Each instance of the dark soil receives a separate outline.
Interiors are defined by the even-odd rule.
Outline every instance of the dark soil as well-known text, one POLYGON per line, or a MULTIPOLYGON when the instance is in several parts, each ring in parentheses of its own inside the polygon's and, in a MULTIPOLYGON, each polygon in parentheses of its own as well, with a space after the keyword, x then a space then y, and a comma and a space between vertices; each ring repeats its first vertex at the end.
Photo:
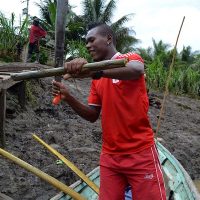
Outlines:
MULTIPOLYGON (((89 123, 78 116, 69 106, 62 103, 57 106, 52 106, 51 85, 51 78, 47 78, 39 81, 34 81, 28 82, 28 102, 24 110, 20 108, 15 92, 15 88, 11 88, 8 92, 7 97, 6 146, 6 150, 23 160, 38 168, 68 185, 69 185, 79 178, 69 169, 65 166, 56 164, 57 158, 32 138, 32 134, 35 133, 46 142, 51 145, 72 162, 86 174, 98 165, 101 146, 101 129, 100 120, 94 123, 89 123)), ((194 179, 200 179, 200 101, 186 97, 170 95, 167 99, 165 106, 165 111, 158 136, 164 146, 178 159, 189 174, 194 179)), ((16 200, 47 200, 59 192, 47 183, 6 159, 0 156, 0 192, 9 196, 16 200)), ((89 89, 90 81, 86 79, 76 81, 77 85, 73 82, 66 82, 67 86, 74 94, 78 98, 85 103, 87 103, 87 97, 89 89)), ((162 95, 155 92, 150 92, 151 106, 150 105, 149 116, 152 122, 152 126, 155 130, 157 123, 157 117, 159 114, 162 95)))

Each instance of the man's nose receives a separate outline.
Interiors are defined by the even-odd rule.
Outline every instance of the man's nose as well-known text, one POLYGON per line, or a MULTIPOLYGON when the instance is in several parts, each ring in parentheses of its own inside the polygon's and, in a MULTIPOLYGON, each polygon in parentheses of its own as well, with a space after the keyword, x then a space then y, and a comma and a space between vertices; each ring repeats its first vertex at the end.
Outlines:
POLYGON ((91 47, 90 43, 87 43, 86 46, 87 49, 89 50, 91 47))

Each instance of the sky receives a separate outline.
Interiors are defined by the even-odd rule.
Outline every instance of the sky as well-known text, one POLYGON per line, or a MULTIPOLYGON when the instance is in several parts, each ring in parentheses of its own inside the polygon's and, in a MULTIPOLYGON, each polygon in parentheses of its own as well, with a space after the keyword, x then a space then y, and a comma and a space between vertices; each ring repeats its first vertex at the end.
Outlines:
MULTIPOLYGON (((117 7, 113 17, 113 22, 117 20, 121 17, 128 14, 132 13, 134 14, 126 25, 131 27, 136 33, 135 37, 141 41, 141 42, 136 46, 146 48, 153 45, 152 40, 153 37, 157 42, 161 40, 165 43, 170 44, 172 49, 175 44, 176 40, 181 24, 183 18, 185 15, 185 19, 181 33, 178 43, 178 50, 181 51, 184 46, 191 46, 193 52, 200 49, 200 27, 199 23, 200 17, 200 0, 136 0, 117 0, 117 7)), ((0 11, 7 15, 8 17, 11 12, 14 12, 18 18, 22 13, 22 9, 26 7, 26 3, 22 3, 24 0, 1 0, 0 11)), ((39 12, 38 8, 35 4, 35 2, 40 2, 40 0, 30 0, 29 11, 32 16, 39 16, 39 12)), ((74 10, 77 14, 81 14, 81 0, 69 0, 69 4, 75 6, 74 10)))

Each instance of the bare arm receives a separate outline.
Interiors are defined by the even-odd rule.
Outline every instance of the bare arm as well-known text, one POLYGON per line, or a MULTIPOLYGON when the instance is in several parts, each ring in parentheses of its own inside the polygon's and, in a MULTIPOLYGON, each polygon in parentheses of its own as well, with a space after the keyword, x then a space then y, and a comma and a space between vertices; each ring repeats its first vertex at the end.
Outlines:
POLYGON ((136 61, 131 61, 126 64, 126 67, 110 69, 106 70, 103 71, 103 77, 108 78, 110 78, 122 80, 126 80, 139 79, 142 74, 144 74, 144 64, 142 62, 136 61))
POLYGON ((95 122, 98 118, 101 110, 101 107, 99 106, 88 106, 83 104, 73 97, 62 83, 61 83, 54 81, 53 84, 53 94, 54 96, 59 95, 61 95, 61 99, 70 105, 75 112, 80 116, 85 119, 91 122, 95 122))
POLYGON ((83 118, 91 122, 95 122, 98 118, 100 113, 101 107, 95 106, 87 106, 83 104, 74 98, 73 96, 69 95, 63 100, 67 103, 68 103, 77 114, 83 118))

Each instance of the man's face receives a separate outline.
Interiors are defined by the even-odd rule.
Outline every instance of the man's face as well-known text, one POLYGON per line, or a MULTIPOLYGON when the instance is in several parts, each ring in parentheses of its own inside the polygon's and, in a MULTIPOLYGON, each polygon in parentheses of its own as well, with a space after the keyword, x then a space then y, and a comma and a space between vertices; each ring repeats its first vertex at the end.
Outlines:
POLYGON ((88 50, 94 61, 100 61, 105 59, 107 55, 108 49, 108 39, 107 37, 100 34, 99 31, 99 27, 98 27, 91 29, 88 33, 86 37, 86 46, 88 50))

